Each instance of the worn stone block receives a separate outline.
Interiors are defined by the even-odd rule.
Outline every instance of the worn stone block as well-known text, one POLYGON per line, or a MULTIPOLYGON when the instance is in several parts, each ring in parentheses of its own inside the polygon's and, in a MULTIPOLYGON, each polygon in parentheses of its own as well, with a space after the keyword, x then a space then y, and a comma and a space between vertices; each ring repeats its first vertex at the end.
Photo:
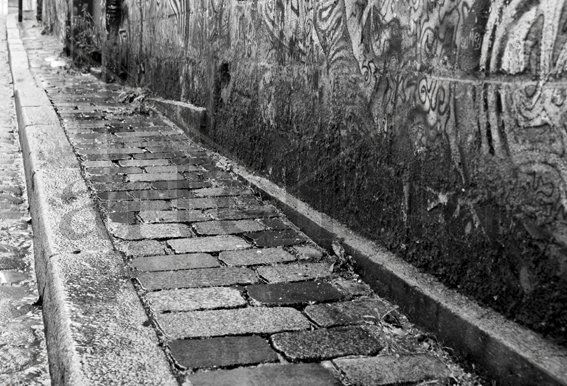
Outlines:
POLYGON ((92 183, 92 187, 98 192, 121 191, 146 190, 154 188, 150 183, 92 183))
POLYGON ((166 201, 155 200, 150 201, 129 201, 107 202, 103 204, 106 210, 110 212, 132 212, 143 211, 160 210, 171 209, 171 204, 166 201))
POLYGON ((272 266, 260 267, 257 270, 258 274, 267 281, 271 283, 302 281, 323 278, 329 276, 332 274, 330 265, 326 263, 306 263, 302 264, 280 264, 272 266))
POLYGON ((271 305, 294 305, 315 302, 324 302, 340 300, 343 296, 340 292, 327 282, 317 281, 309 281, 307 282, 287 283, 263 284, 248 286, 247 289, 249 296, 254 300, 262 304, 271 305))
POLYGON ((199 254, 164 255, 141 257, 137 258, 132 261, 132 266, 141 271, 168 271, 194 269, 205 268, 211 268, 220 266, 218 260, 214 257, 208 254, 199 254))
POLYGON ((228 196, 234 196, 251 195, 253 194, 252 190, 246 188, 236 187, 215 187, 213 188, 206 188, 195 190, 195 195, 198 197, 207 197, 228 196))
POLYGON ((305 312, 314 322, 323 327, 328 327, 342 325, 361 324, 370 321, 380 320, 385 314, 391 310, 390 306, 380 299, 366 299, 364 300, 358 300, 347 302, 313 305, 306 307, 305 312))
POLYGON ((179 209, 204 209, 233 206, 236 205, 235 201, 229 197, 207 197, 205 198, 198 198, 180 199, 175 201, 174 205, 179 209))
POLYGON ((207 187, 211 186, 211 181, 193 180, 189 180, 185 180, 169 181, 163 181, 153 182, 152 185, 153 189, 162 190, 169 189, 167 190, 186 189, 195 189, 207 187))
POLYGON ((182 238, 193 237, 194 233, 189 226, 182 224, 140 224, 132 225, 116 223, 109 223, 109 231, 116 237, 126 240, 158 239, 175 238, 182 238))
POLYGON ((313 246, 309 245, 300 245, 298 246, 294 246, 293 245, 292 250, 294 250, 297 255, 299 259, 319 259, 323 257, 324 253, 318 249, 313 246))
POLYGON ((150 291, 162 289, 191 288, 203 287, 226 286, 240 284, 258 283, 258 278, 253 271, 246 268, 226 267, 201 269, 177 271, 149 272, 143 272, 138 275, 138 279, 144 288, 150 291))
POLYGON ((183 175, 176 173, 156 173, 152 174, 148 173, 142 174, 131 174, 127 176, 127 181, 132 182, 145 182, 166 181, 170 181, 183 180, 183 175))
POLYGON ((107 216, 108 220, 112 222, 124 224, 134 224, 137 222, 137 218, 135 212, 111 212, 113 213, 108 213, 107 216))
POLYGON ((118 249, 125 253, 128 257, 145 256, 158 255, 166 253, 166 247, 164 243, 161 243, 155 240, 145 240, 141 241, 137 241, 123 242, 118 244, 118 249))
POLYGON ((271 231, 266 231, 246 234, 246 237, 252 239, 255 244, 260 247, 265 247, 288 246, 304 243, 306 239, 293 230, 289 230, 271 231))
POLYGON ((221 370, 206 372, 202 372, 188 376, 187 380, 194 386, 242 386, 259 385, 282 386, 339 386, 343 384, 337 379, 326 369, 318 364, 291 364, 287 365, 265 365, 257 367, 251 367, 239 368, 231 370, 221 370))
POLYGON ((145 222, 150 223, 162 223, 185 222, 190 222, 205 221, 210 220, 210 217, 200 211, 196 210, 181 210, 177 211, 143 211, 139 213, 140 218, 145 222))
POLYGON ((131 197, 130 200, 168 200, 172 199, 193 197, 191 190, 180 189, 178 190, 150 190, 136 191, 126 192, 131 197))
POLYGON ((185 367, 194 369, 256 364, 274 362, 278 361, 278 356, 266 340, 258 336, 240 336, 236 337, 218 337, 201 340, 178 340, 172 341, 169 345, 171 353, 178 363, 185 367))
POLYGON ((179 173, 191 171, 191 172, 196 171, 203 171, 203 168, 193 165, 186 164, 184 165, 176 165, 160 166, 146 167, 146 171, 151 174, 172 173, 179 173))
POLYGON ((154 159, 144 160, 137 159, 133 160, 122 160, 118 161, 118 164, 123 167, 146 167, 159 166, 170 165, 169 160, 165 159, 154 159))
POLYGON ((169 246, 174 249, 178 253, 217 252, 231 250, 249 249, 250 245, 244 240, 235 236, 211 236, 209 237, 203 237, 188 239, 172 240, 168 241, 169 246))
POLYGON ((183 313, 171 313, 158 315, 158 320, 165 333, 173 339, 252 334, 266 334, 284 331, 302 330, 310 328, 308 320, 298 311, 292 308, 281 307, 279 308, 250 307, 241 309, 187 312, 183 313))
POLYGON ((265 230, 266 226, 255 220, 238 220, 234 221, 217 221, 201 222, 192 226, 198 234, 205 235, 239 234, 240 233, 260 231, 265 230))
POLYGON ((366 330, 360 327, 340 327, 338 328, 314 330, 310 331, 288 332, 272 335, 271 340, 275 348, 283 353, 290 360, 296 361, 301 360, 306 361, 321 360, 350 355, 373 355, 378 354, 383 347, 377 338, 366 330))
POLYGON ((115 165, 111 162, 113 161, 106 160, 102 160, 104 161, 83 161, 82 164, 85 168, 110 168, 114 166, 115 165))
POLYGON ((248 219, 270 217, 278 216, 279 214, 275 208, 271 206, 266 205, 264 206, 259 206, 235 209, 236 208, 221 208, 208 210, 207 214, 211 215, 211 217, 217 220, 233 220, 248 219))
POLYGON ((193 311, 211 309, 224 308, 224 309, 241 307, 246 305, 246 301, 237 289, 225 287, 214 287, 212 288, 196 288, 169 290, 148 293, 146 297, 152 309, 157 312, 162 312, 167 311, 176 312, 193 311))
POLYGON ((410 384, 433 380, 446 380, 450 375, 450 371, 441 361, 436 358, 423 354, 418 355, 409 355, 395 356, 391 355, 366 358, 343 358, 333 360, 334 364, 344 373, 348 381, 353 384, 365 386, 403 384, 410 384))
POLYGON ((219 259, 229 266, 244 266, 280 263, 294 261, 296 258, 281 248, 268 248, 264 249, 252 249, 236 251, 230 251, 220 252, 219 259))

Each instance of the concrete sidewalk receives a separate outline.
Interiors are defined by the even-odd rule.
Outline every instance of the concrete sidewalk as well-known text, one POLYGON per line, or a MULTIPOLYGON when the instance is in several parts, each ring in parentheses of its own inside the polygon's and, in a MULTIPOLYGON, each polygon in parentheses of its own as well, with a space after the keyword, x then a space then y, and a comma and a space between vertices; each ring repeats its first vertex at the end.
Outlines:
MULTIPOLYGON (((100 313, 97 324, 104 333, 104 323, 128 325, 128 321, 111 319, 129 318, 128 311, 104 312, 106 298, 112 290, 136 293, 145 311, 145 319, 132 310, 132 317, 152 331, 150 336, 141 331, 138 341, 125 334, 118 348, 128 352, 143 339, 147 351, 159 350, 166 362, 171 376, 181 383, 200 385, 312 385, 343 384, 371 385, 419 382, 473 384, 480 379, 464 371, 433 338, 411 325, 395 306, 378 297, 353 271, 339 249, 333 257, 316 245, 272 205, 257 195, 231 172, 214 154, 198 146, 179 129, 160 116, 130 101, 136 96, 118 85, 107 85, 92 76, 69 70, 59 55, 62 47, 52 38, 40 34, 40 29, 29 23, 22 35, 32 73, 58 113, 56 117, 42 109, 40 114, 26 116, 26 108, 21 108, 23 126, 45 127, 34 132, 36 144, 28 144, 31 158, 34 148, 56 163, 59 156, 71 169, 78 160, 81 174, 98 209, 94 218, 84 217, 83 206, 75 204, 83 182, 67 179, 68 186, 43 191, 57 194, 37 200, 68 202, 67 208, 51 225, 75 247, 88 238, 90 255, 81 261, 83 250, 66 249, 67 261, 52 264, 85 264, 100 270, 99 283, 80 281, 81 270, 74 267, 74 274, 56 278, 69 295, 52 302, 76 302, 66 308, 70 314, 55 314, 72 320, 83 320, 75 312, 100 313), (110 254, 96 221, 100 218, 122 260, 97 261, 96 246, 99 242, 102 254, 110 254), (66 145, 43 147, 52 137, 71 144, 73 154, 67 154, 66 145), (112 281, 116 274, 132 281, 131 289, 112 281), (72 300, 76 287, 80 286, 82 299, 72 300), (104 275, 104 264, 108 264, 109 276, 104 275)), ((73 325, 71 335, 61 326, 71 353, 59 361, 61 374, 72 374, 77 383, 109 383, 118 374, 85 364, 95 356, 111 357, 120 367, 120 351, 97 350, 116 337, 97 333, 89 326, 73 325)), ((147 378, 122 378, 152 384, 171 382, 161 371, 161 355, 154 353, 155 363, 140 359, 137 371, 147 378)), ((56 338, 47 341, 61 346, 56 338)))

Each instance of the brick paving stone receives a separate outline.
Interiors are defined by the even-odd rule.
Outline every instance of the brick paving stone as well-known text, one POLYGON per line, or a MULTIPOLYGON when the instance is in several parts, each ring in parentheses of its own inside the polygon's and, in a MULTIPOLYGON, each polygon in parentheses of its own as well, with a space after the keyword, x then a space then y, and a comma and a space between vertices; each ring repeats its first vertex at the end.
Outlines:
POLYGON ((255 244, 260 247, 290 246, 306 242, 306 239, 293 230, 282 230, 278 231, 265 231, 253 233, 246 234, 245 237, 252 239, 255 244))
POLYGON ((262 223, 268 228, 274 230, 282 230, 289 229, 291 228, 290 224, 286 223, 282 218, 276 218, 278 217, 274 218, 266 218, 261 220, 262 223))
POLYGON ((154 182, 150 185, 155 189, 162 190, 189 189, 196 189, 211 186, 211 182, 207 181, 198 180, 194 181, 184 180, 180 180, 176 181, 162 181, 154 182))
POLYGON ((205 221, 210 220, 210 217, 200 211, 194 210, 188 210, 186 211, 183 210, 179 211, 143 211, 139 213, 140 218, 145 222, 150 223, 161 223, 184 222, 190 222, 205 221))
POLYGON ((207 197, 228 196, 233 196, 250 195, 254 194, 252 190, 246 188, 234 187, 216 187, 214 188, 207 188, 199 189, 194 192, 197 197, 207 197))
POLYGON ((98 175, 119 174, 126 174, 141 173, 144 171, 140 168, 132 167, 108 167, 104 168, 97 167, 99 168, 91 168, 87 169, 87 174, 94 175, 98 175))
POLYGON ((238 336, 236 337, 218 337, 200 340, 176 340, 169 343, 171 353, 177 362, 183 366, 192 369, 222 367, 242 365, 251 365, 263 363, 278 362, 278 356, 266 340, 258 336, 238 336))
POLYGON ((82 165, 87 168, 109 168, 114 166, 113 162, 106 160, 108 161, 84 161, 83 160, 82 165))
POLYGON ((217 220, 234 220, 245 219, 258 218, 279 216, 279 214, 275 208, 271 206, 265 205, 266 206, 261 206, 242 208, 237 209, 233 208, 221 208, 208 210, 207 213, 217 220))
POLYGON ((250 307, 241 309, 219 310, 161 314, 156 317, 166 335, 174 339, 253 334, 267 334, 285 331, 304 330, 310 328, 310 323, 300 312, 292 308, 282 307, 275 308, 257 307, 250 307))
POLYGON ((153 188, 153 185, 149 183, 92 183, 92 187, 98 192, 117 191, 123 191, 144 190, 148 190, 153 188))
POLYGON ((225 309, 241 307, 247 305, 246 301, 237 289, 228 287, 214 287, 210 288, 196 288, 169 290, 164 290, 157 292, 151 292, 146 295, 146 298, 155 312, 176 312, 193 311, 222 308, 225 309))
POLYGON ((218 252, 230 250, 248 249, 251 246, 244 240, 235 236, 211 236, 209 237, 204 237, 188 239, 172 240, 168 241, 169 246, 174 249, 177 253, 218 252))
POLYGON ((178 271, 144 272, 138 275, 138 279, 144 288, 150 291, 164 289, 189 288, 205 287, 226 286, 241 284, 247 284, 259 282, 255 272, 246 268, 226 267, 210 268, 178 271))
POLYGON ((206 372, 200 372, 187 377, 188 382, 194 386, 247 386, 256 385, 285 386, 339 386, 343 384, 334 377, 332 373, 318 364, 287 364, 285 365, 265 365, 257 367, 247 367, 228 370, 221 370, 206 372))
POLYGON ((133 260, 131 265, 135 268, 141 271, 168 271, 219 267, 220 265, 216 258, 208 254, 204 254, 164 255, 140 257, 133 260))
POLYGON ((195 236, 192 230, 189 226, 182 224, 140 224, 132 225, 117 223, 111 223, 109 226, 109 231, 116 237, 126 240, 158 239, 175 238, 186 238, 195 236))
POLYGON ((128 154, 116 153, 106 153, 104 154, 93 154, 81 155, 81 158, 85 159, 87 161, 106 161, 104 160, 111 161, 126 160, 130 158, 132 156, 128 154))
POLYGON ((180 173, 190 171, 202 171, 203 169, 199 167, 192 165, 171 165, 167 166, 146 167, 146 171, 151 174, 166 173, 180 173))
POLYGON ((128 154, 143 153, 146 151, 139 148, 127 148, 107 147, 102 148, 91 148, 83 149, 78 153, 87 155, 108 154, 128 154))
POLYGON ((329 359, 350 355, 375 355, 379 353, 383 347, 380 341, 372 334, 365 329, 357 326, 358 327, 341 327, 330 329, 322 329, 309 331, 287 332, 273 335, 271 338, 272 343, 277 350, 284 353, 286 358, 293 361, 309 361, 329 359))
POLYGON ((106 214, 108 220, 112 222, 124 224, 135 224, 139 221, 137 221, 137 217, 135 212, 112 212, 106 214))
POLYGON ((123 167, 139 167, 158 166, 169 165, 169 160, 165 159, 153 159, 149 160, 122 160, 118 162, 119 165, 123 167))
POLYGON ((117 175, 90 175, 87 177, 89 181, 98 183, 102 182, 107 183, 120 183, 124 181, 125 180, 125 176, 115 174, 117 175))
POLYGON ((343 325, 362 324, 366 322, 380 320, 385 314, 391 310, 391 306, 379 299, 366 299, 346 302, 312 305, 306 307, 304 311, 308 317, 320 326, 325 327, 329 327, 343 325))
POLYGON ((313 259, 319 259, 323 257, 324 253, 318 249, 312 246, 308 245, 303 245, 299 246, 294 246, 291 248, 297 255, 299 259, 306 259, 304 260, 313 259))
POLYGON ((313 302, 321 302, 338 301, 344 296, 329 283, 320 281, 309 281, 307 282, 285 283, 266 284, 252 285, 247 287, 248 295, 254 300, 262 304, 269 305, 295 305, 313 302))
POLYGON ((265 249, 252 249, 237 251, 230 251, 220 252, 219 259, 229 266, 244 266, 257 265, 281 263, 294 261, 295 257, 281 248, 267 248, 265 249))
POLYGON ((257 273, 268 282, 273 283, 303 281, 327 277, 332 274, 330 265, 326 263, 304 263, 300 264, 280 264, 272 266, 266 266, 257 268, 257 273))
POLYGON ((122 192, 97 192, 96 195, 99 200, 104 201, 129 201, 133 200, 132 196, 130 196, 129 192, 125 191, 120 191, 122 192))
POLYGON ((371 386, 401 384, 413 384, 426 381, 435 380, 440 380, 443 385, 451 373, 448 368, 438 359, 425 354, 407 355, 398 356, 388 355, 366 358, 342 358, 333 360, 334 364, 345 374, 346 378, 351 384, 365 386, 371 386))
POLYGON ((221 207, 227 207, 236 205, 236 202, 230 197, 209 197, 205 198, 196 198, 180 199, 175 202, 175 206, 179 209, 205 209, 221 207))
POLYGON ((161 153, 151 152, 153 153, 148 153, 134 154, 134 158, 137 159, 143 160, 158 159, 169 159, 181 157, 183 156, 183 153, 179 152, 169 152, 161 153))
POLYGON ((234 220, 232 221, 215 221, 201 222, 194 225, 194 228, 198 234, 205 235, 239 234, 240 233, 261 231, 266 229, 266 226, 255 220, 234 220))
POLYGON ((181 198, 193 197, 192 190, 136 190, 134 191, 106 192, 102 192, 97 194, 101 200, 121 201, 144 200, 165 200, 181 198))
POLYGON ((166 181, 170 181, 183 180, 183 175, 176 173, 156 173, 152 174, 148 173, 142 174, 132 174, 127 176, 127 180, 130 182, 145 182, 166 181))
POLYGON ((108 202, 104 204, 105 209, 110 212, 133 212, 142 211, 161 210, 170 209, 171 205, 168 201, 154 200, 148 201, 128 201, 108 202))
POLYGON ((330 282, 331 284, 347 297, 368 296, 372 296, 373 292, 369 285, 363 282, 355 280, 349 280, 342 278, 333 278, 330 282))
POLYGON ((166 247, 164 243, 161 243, 155 240, 144 240, 142 241, 134 241, 119 243, 117 247, 129 257, 148 256, 166 254, 166 247))

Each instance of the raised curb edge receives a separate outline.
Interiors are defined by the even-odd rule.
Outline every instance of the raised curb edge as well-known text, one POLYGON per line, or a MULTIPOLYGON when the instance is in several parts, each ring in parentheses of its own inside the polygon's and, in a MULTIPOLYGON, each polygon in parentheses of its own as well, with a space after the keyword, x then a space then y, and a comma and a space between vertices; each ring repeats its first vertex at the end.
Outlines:
POLYGON ((23 155, 34 237, 34 249, 39 290, 42 301, 51 379, 54 384, 68 385, 101 384, 139 384, 143 383, 177 385, 164 352, 160 349, 155 331, 146 323, 147 317, 119 254, 114 250, 80 172, 80 167, 72 148, 59 123, 57 115, 43 89, 37 86, 29 69, 29 62, 20 35, 18 25, 13 14, 7 21, 9 54, 14 86, 18 127, 23 155), (76 234, 74 227, 95 224, 91 230, 82 234, 76 234), (48 117, 47 124, 37 121, 38 116, 48 117))

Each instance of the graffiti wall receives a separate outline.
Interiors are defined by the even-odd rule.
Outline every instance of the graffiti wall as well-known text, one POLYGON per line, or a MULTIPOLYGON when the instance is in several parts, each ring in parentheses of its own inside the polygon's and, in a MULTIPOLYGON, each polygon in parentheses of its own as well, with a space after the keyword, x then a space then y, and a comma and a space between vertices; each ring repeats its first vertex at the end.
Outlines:
POLYGON ((567 343, 567 167, 565 146, 567 139, 567 2, 563 0, 122 0, 117 30, 111 37, 106 63, 129 81, 151 87, 165 97, 187 101, 209 109, 208 134, 230 154, 361 233, 384 244, 414 264, 439 277, 442 281, 532 328, 567 343))

